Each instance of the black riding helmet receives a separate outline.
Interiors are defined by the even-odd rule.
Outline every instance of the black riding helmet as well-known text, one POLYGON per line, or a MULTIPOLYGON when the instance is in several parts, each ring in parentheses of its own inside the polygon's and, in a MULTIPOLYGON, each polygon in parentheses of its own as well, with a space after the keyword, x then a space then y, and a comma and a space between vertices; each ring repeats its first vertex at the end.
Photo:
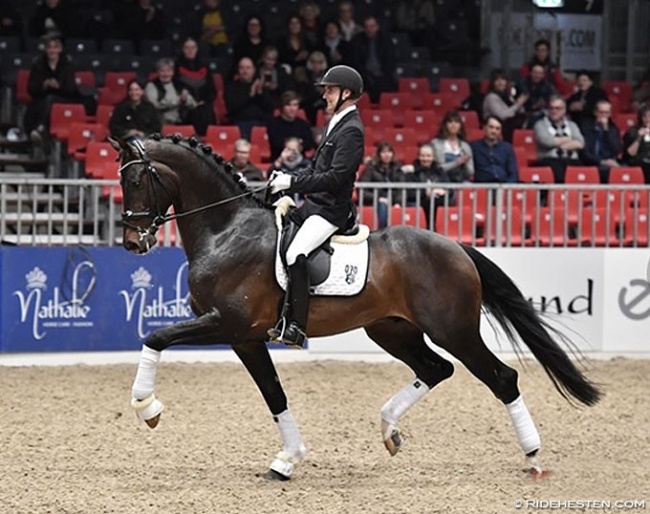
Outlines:
POLYGON ((343 102, 342 95, 343 90, 347 89, 351 91, 350 99, 355 99, 360 97, 363 91, 363 80, 360 74, 354 69, 345 65, 338 65, 329 69, 325 74, 322 80, 314 84, 317 86, 338 86, 342 89, 339 94, 339 99, 337 103, 336 111, 343 102))

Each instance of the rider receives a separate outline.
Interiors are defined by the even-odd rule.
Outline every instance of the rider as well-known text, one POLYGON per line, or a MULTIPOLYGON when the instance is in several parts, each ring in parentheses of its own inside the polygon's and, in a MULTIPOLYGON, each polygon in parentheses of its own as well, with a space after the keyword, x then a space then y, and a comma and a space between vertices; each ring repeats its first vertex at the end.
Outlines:
POLYGON ((304 202, 295 213, 301 226, 286 253, 286 259, 289 270, 289 282, 287 286, 288 304, 287 323, 280 323, 268 331, 272 341, 302 347, 304 342, 309 300, 309 283, 307 271, 307 256, 336 232, 347 230, 355 224, 356 212, 352 197, 357 170, 362 161, 364 150, 364 129, 356 104, 363 90, 363 81, 360 74, 353 68, 339 64, 329 69, 317 86, 322 86, 327 111, 333 115, 323 133, 322 139, 315 153, 312 166, 300 170, 290 175, 275 171, 271 176, 269 186, 273 194, 283 191, 290 193, 302 193, 307 195, 304 202))

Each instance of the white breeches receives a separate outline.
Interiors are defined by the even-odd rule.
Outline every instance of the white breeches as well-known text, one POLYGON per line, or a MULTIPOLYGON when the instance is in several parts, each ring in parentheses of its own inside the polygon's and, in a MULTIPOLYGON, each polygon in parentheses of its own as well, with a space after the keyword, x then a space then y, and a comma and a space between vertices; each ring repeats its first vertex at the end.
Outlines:
POLYGON ((294 239, 287 250, 286 256, 287 264, 290 266, 294 264, 300 255, 308 256, 310 252, 316 249, 338 230, 338 227, 329 222, 319 215, 313 215, 308 217, 298 231, 294 239))

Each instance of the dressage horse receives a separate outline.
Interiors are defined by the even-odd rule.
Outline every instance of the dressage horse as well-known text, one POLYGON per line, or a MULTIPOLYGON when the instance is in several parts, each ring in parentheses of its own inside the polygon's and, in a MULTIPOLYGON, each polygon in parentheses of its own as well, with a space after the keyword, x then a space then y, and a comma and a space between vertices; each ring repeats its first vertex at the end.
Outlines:
MULTIPOLYGON (((124 198, 123 245, 129 251, 144 255, 157 243, 156 230, 164 223, 175 218, 189 265, 188 277, 191 307, 197 318, 159 329, 145 339, 132 391, 132 404, 138 416, 153 428, 158 424, 164 405, 154 395, 156 372, 162 351, 173 345, 229 344, 255 381, 278 427, 283 445, 265 476, 286 481, 307 453, 267 347, 267 331, 276 321, 284 293, 274 277, 277 231, 273 214, 233 172, 223 158, 196 140, 155 135, 144 140, 111 140, 121 157, 120 180, 124 198)), ((517 334, 543 367, 558 391, 568 400, 594 405, 602 393, 582 375, 559 343, 571 343, 562 333, 550 327, 529 304, 512 280, 494 263, 475 249, 459 244, 431 231, 398 225, 374 232, 369 237, 369 269, 367 283, 360 293, 349 297, 314 297, 310 303, 307 333, 313 337, 332 335, 363 327, 374 343, 411 368, 416 377, 386 402, 380 411, 382 436, 388 452, 394 456, 403 444, 398 425, 400 417, 437 384, 453 375, 453 365, 428 345, 424 336, 464 364, 505 406, 532 475, 544 474, 538 456, 540 437, 518 388, 518 372, 501 362, 484 344, 479 329, 482 305, 495 318, 517 351, 517 334)))

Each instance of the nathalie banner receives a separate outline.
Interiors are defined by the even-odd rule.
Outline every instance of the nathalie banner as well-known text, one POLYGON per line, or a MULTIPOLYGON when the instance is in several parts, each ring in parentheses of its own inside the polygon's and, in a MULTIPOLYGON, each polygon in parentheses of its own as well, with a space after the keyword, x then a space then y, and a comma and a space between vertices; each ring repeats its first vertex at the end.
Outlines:
POLYGON ((184 252, 178 248, 159 248, 145 256, 132 255, 121 248, 88 248, 84 247, 44 248, 2 246, 0 250, 0 352, 108 351, 140 349, 145 337, 158 328, 195 317, 190 309, 187 281, 188 266, 184 252))

